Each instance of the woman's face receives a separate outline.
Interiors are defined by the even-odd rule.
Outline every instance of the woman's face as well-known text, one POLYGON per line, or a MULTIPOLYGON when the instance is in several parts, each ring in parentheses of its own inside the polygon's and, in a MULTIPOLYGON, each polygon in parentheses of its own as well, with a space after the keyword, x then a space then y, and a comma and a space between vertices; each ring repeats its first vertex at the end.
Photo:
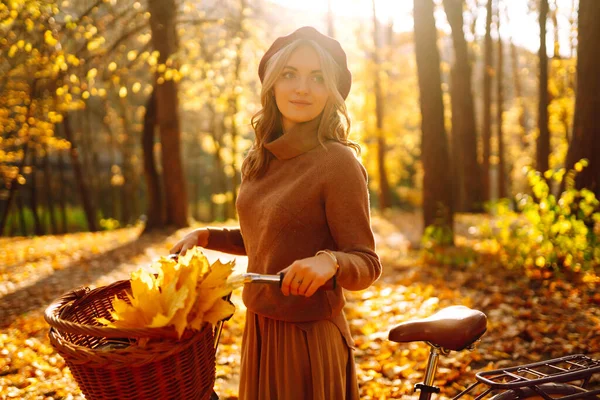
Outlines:
POLYGON ((310 121, 320 115, 326 104, 329 94, 325 84, 318 55, 312 47, 304 45, 299 47, 292 53, 281 74, 274 86, 274 93, 277 106, 282 116, 284 133, 288 131, 299 123, 310 121))

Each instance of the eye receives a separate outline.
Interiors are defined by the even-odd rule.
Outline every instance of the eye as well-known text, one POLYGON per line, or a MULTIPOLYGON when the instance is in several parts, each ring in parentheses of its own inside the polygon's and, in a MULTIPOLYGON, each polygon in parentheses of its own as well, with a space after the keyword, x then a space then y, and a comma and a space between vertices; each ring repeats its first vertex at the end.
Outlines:
POLYGON ((295 77, 295 76, 294 72, 290 71, 285 71, 281 76, 282 78, 287 79, 291 79, 295 77))
POLYGON ((320 84, 324 84, 324 79, 322 75, 314 75, 312 78, 314 82, 320 84))

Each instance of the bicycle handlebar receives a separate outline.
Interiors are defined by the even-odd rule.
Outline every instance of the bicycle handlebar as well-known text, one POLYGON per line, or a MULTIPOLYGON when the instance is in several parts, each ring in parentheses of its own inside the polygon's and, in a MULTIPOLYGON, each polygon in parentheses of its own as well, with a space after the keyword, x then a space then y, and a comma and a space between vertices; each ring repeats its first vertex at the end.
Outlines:
MULTIPOLYGON (((244 284, 249 283, 277 283, 281 289, 282 284, 285 274, 281 273, 276 275, 261 274, 255 273, 246 273, 232 276, 227 280, 231 283, 240 283, 244 284)), ((330 279, 323 285, 318 290, 334 290, 337 286, 337 282, 336 275, 330 279)))

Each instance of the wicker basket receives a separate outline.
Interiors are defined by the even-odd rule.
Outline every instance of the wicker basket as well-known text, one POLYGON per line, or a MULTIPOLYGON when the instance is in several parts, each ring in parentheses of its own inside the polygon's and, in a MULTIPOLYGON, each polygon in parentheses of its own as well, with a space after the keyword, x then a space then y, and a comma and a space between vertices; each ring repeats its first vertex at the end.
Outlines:
POLYGON ((99 316, 110 319, 111 303, 115 296, 125 299, 131 281, 125 280, 91 290, 87 288, 75 290, 67 293, 51 304, 45 311, 45 318, 51 327, 49 334, 51 344, 65 360, 81 390, 89 400, 107 399, 209 399, 212 392, 215 378, 215 351, 213 341, 213 330, 210 324, 206 324, 201 331, 186 331, 179 341, 174 330, 166 328, 124 329, 105 327, 95 321, 99 316), (139 343, 140 338, 148 338, 139 343))

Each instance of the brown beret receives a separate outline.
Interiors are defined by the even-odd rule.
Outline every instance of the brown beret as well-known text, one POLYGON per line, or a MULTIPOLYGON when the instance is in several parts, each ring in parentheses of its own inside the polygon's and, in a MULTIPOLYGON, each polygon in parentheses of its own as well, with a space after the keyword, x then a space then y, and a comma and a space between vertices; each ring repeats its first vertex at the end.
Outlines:
POLYGON ((261 83, 263 82, 267 62, 274 54, 287 45, 298 39, 306 39, 313 40, 332 56, 340 69, 340 75, 338 80, 337 87, 342 97, 346 99, 351 88, 352 76, 347 66, 346 54, 337 40, 322 34, 314 28, 309 26, 305 26, 288 35, 277 38, 261 59, 259 65, 258 72, 261 83))

